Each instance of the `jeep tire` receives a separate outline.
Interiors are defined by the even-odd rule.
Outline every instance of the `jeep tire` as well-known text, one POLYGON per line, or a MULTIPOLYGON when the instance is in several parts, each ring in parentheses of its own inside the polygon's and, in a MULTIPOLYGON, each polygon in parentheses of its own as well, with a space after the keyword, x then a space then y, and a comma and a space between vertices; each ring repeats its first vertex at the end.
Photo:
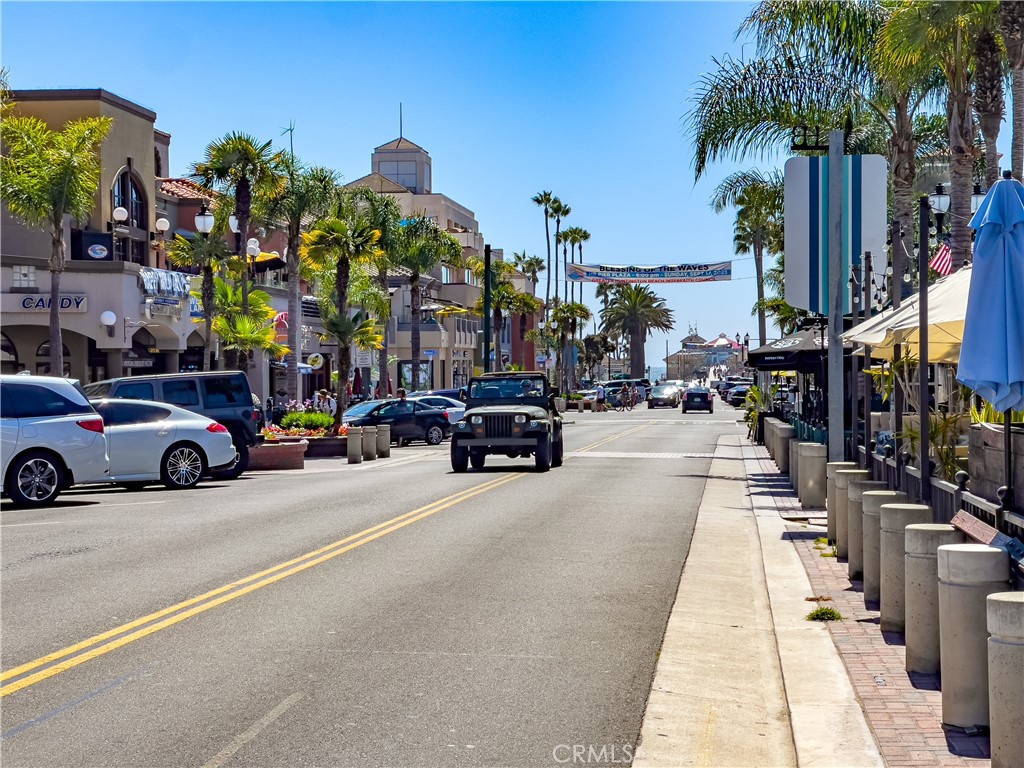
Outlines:
POLYGON ((535 454, 535 467, 538 472, 546 472, 551 468, 552 450, 552 441, 550 435, 546 433, 539 437, 535 454))
POLYGON ((467 446, 462 445, 460 441, 453 441, 451 445, 451 464, 453 472, 460 473, 467 471, 469 462, 469 450, 467 446))
POLYGON ((556 468, 562 466, 563 460, 563 440, 560 434, 557 439, 553 443, 551 459, 551 466, 556 468))
POLYGON ((470 449, 469 454, 469 461, 473 469, 481 469, 485 466, 486 454, 484 450, 479 448, 477 449, 470 449))

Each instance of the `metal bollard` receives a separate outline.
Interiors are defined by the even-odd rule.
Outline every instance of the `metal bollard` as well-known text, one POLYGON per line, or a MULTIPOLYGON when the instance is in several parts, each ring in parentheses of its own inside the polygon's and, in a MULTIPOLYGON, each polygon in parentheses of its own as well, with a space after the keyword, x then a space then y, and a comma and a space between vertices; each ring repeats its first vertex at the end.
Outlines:
POLYGON ((849 553, 849 517, 848 513, 849 491, 849 483, 854 480, 870 480, 870 472, 866 470, 854 469, 840 469, 835 472, 836 496, 836 549, 838 558, 847 558, 849 553))
POLYGON ((987 598, 990 594, 1006 591, 1009 583, 1009 556, 1005 550, 982 544, 958 544, 939 546, 938 555, 941 685, 942 697, 942 723, 963 728, 989 725, 989 704, 987 598))
POLYGON ((361 442, 362 444, 362 455, 364 461, 371 461, 377 459, 376 441, 377 427, 373 426, 365 426, 361 428, 362 430, 361 442))
POLYGON ((964 543, 965 535, 951 525, 943 524, 922 523, 907 525, 905 531, 905 627, 906 671, 926 674, 938 674, 940 665, 938 595, 937 552, 940 545, 964 543))
POLYGON ((880 534, 880 512, 882 504, 905 503, 909 500, 904 492, 885 490, 867 490, 862 494, 863 523, 863 596, 865 603, 878 603, 880 599, 880 534))
MULTIPOLYGON (((837 542, 836 522, 837 496, 835 475, 838 470, 857 469, 858 465, 856 462, 843 462, 827 462, 826 467, 826 499, 827 521, 827 537, 830 542, 837 542)), ((846 495, 845 489, 842 495, 846 495)))
POLYGON ((991 768, 1007 768, 1024 766, 1024 591, 991 594, 987 598, 988 658, 991 768))
POLYGON ((362 449, 361 428, 357 427, 349 426, 347 433, 347 459, 349 464, 358 464, 362 462, 362 449))
POLYGON ((391 428, 389 424, 380 424, 377 428, 376 449, 378 458, 389 458, 391 451, 391 443, 390 432, 391 428))
POLYGON ((864 492, 875 490, 886 490, 888 485, 884 482, 858 478, 849 480, 848 487, 848 503, 847 507, 848 523, 848 572, 850 580, 861 580, 863 576, 863 512, 862 499, 864 492))
POLYGON ((905 632, 906 620, 906 557, 906 528, 910 525, 930 523, 933 510, 925 504, 884 504, 880 509, 880 627, 882 631, 905 632))

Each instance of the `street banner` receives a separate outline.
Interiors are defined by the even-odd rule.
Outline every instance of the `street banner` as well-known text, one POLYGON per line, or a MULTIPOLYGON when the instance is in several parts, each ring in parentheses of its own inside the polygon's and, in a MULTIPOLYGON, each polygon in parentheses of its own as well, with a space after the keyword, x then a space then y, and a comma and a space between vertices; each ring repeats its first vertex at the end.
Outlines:
POLYGON ((731 260, 725 262, 698 264, 682 264, 651 266, 569 264, 567 268, 567 276, 569 280, 579 282, 618 283, 667 283, 725 281, 731 280, 731 260))
MULTIPOLYGON (((785 299, 791 306, 819 314, 829 314, 828 288, 829 282, 829 188, 828 157, 791 157, 785 164, 784 218, 785 222, 785 299)), ((842 234, 842 259, 843 315, 852 312, 852 287, 849 280, 854 273, 860 281, 863 271, 863 253, 871 252, 873 281, 877 289, 883 284, 889 257, 887 246, 888 233, 887 215, 888 163, 882 155, 848 155, 843 157, 842 234)))

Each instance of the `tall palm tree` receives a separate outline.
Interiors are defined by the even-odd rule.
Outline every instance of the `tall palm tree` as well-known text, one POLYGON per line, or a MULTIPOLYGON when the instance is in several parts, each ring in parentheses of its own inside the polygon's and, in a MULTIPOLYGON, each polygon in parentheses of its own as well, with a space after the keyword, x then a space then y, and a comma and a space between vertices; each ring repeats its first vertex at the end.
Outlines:
POLYGON ((198 269, 201 277, 201 284, 198 297, 202 306, 204 330, 202 371, 210 370, 210 352, 212 344, 212 327, 215 314, 215 287, 214 283, 215 271, 227 263, 232 256, 223 238, 223 226, 218 230, 217 225, 209 235, 196 235, 191 241, 177 234, 168 251, 168 260, 176 267, 198 269))
POLYGON ((986 184, 990 188, 1000 177, 997 143, 1005 110, 1004 91, 1004 63, 1003 50, 998 37, 1000 19, 998 2, 974 3, 977 28, 973 43, 974 76, 974 107, 984 139, 986 184))
POLYGON ((397 263, 410 271, 411 311, 412 316, 411 345, 411 381, 407 384, 415 391, 419 384, 421 329, 420 325, 421 305, 420 281, 422 277, 442 264, 461 266, 463 262, 462 247, 456 238, 440 228, 434 220, 421 215, 408 222, 403 228, 397 255, 397 263))
POLYGON ((258 217, 269 226, 285 225, 287 237, 286 264, 288 279, 288 345, 292 351, 286 361, 286 387, 288 399, 300 401, 298 365, 301 355, 301 312, 300 263, 301 235, 308 225, 327 215, 335 198, 338 181, 337 173, 324 167, 306 167, 291 153, 281 153, 281 163, 285 176, 285 183, 258 200, 258 217))
POLYGON ((946 85, 946 111, 951 162, 951 247, 954 264, 970 258, 971 246, 969 226, 974 164, 980 155, 976 146, 973 107, 972 71, 974 39, 978 31, 978 19, 974 7, 980 3, 952 2, 916 2, 912 0, 901 0, 893 9, 881 30, 878 49, 880 66, 887 77, 897 81, 907 72, 927 67, 941 69, 946 85))
POLYGON ((759 334, 759 347, 766 343, 766 315, 763 307, 765 296, 764 273, 764 256, 766 247, 779 240, 783 210, 784 180, 777 170, 766 175, 755 170, 737 172, 726 179, 716 189, 711 201, 712 208, 719 213, 729 207, 737 208, 736 220, 734 230, 734 248, 736 254, 753 253, 755 263, 759 334))
POLYGON ((569 256, 565 263, 565 292, 567 301, 575 301, 575 285, 570 283, 568 279, 568 264, 575 263, 575 253, 577 247, 582 247, 582 239, 583 235, 586 231, 581 227, 575 226, 566 228, 562 233, 563 247, 563 257, 565 250, 564 242, 569 244, 569 256))
POLYGON ((573 370, 569 364, 570 352, 579 329, 591 319, 592 315, 591 310, 585 304, 573 302, 564 302, 556 305, 552 312, 552 323, 557 327, 559 356, 557 378, 564 391, 568 391, 573 385, 573 370))
POLYGON ((1024 172, 1024 4, 1016 2, 1001 2, 999 6, 1000 20, 1000 29, 1011 73, 1012 113, 1012 134, 1011 165, 1014 178, 1021 179, 1024 172))
POLYGON ((0 196, 11 213, 30 227, 46 231, 50 237, 51 250, 48 266, 50 276, 49 347, 50 373, 54 376, 64 376, 63 346, 59 312, 60 282, 65 267, 64 220, 67 215, 74 220, 85 218, 93 209, 100 180, 100 148, 113 123, 111 117, 86 118, 69 122, 60 131, 52 130, 38 118, 4 114, 0 127, 0 139, 5 149, 0 160, 0 196))
MULTIPOLYGON (((579 263, 583 264, 583 244, 587 242, 591 239, 591 233, 587 230, 577 226, 576 242, 579 258, 579 263)), ((583 297, 583 286, 581 283, 579 293, 579 300, 582 301, 583 297)))
MULTIPOLYGON (((368 188, 359 188, 354 191, 355 198, 365 206, 365 213, 371 224, 382 233, 378 242, 378 256, 376 263, 378 286, 387 295, 389 288, 389 269, 398 264, 402 234, 401 222, 404 216, 403 210, 395 198, 390 195, 375 192, 368 188)), ((388 393, 389 368, 388 363, 389 347, 387 333, 384 331, 378 353, 378 364, 382 393, 388 393)), ((389 310, 388 315, 378 315, 383 318, 391 315, 389 310)))
POLYGON ((616 293, 603 317, 603 331, 609 334, 628 337, 631 377, 641 378, 645 370, 645 352, 644 347, 648 333, 652 330, 670 331, 674 326, 673 311, 665 307, 665 300, 655 294, 648 285, 622 285, 616 293))
POLYGON ((555 199, 551 191, 542 191, 530 199, 536 205, 542 208, 545 222, 545 239, 547 250, 547 276, 545 296, 545 321, 548 317, 551 298, 550 294, 551 282, 551 257, 550 210, 551 203, 555 199))
POLYGON ((554 299, 556 304, 559 299, 559 271, 558 246, 561 241, 560 229, 561 227, 561 220, 571 214, 571 207, 562 203, 558 197, 554 197, 549 206, 549 216, 555 220, 556 224, 554 240, 555 250, 555 269, 554 273, 555 293, 554 299))
MULTIPOLYGON (((323 221, 313 231, 302 234, 301 258, 315 269, 333 271, 333 288, 336 314, 343 319, 349 316, 349 287, 353 263, 367 262, 375 256, 380 233, 352 204, 351 196, 343 194, 336 206, 333 216, 323 221)), ((352 365, 351 346, 339 346, 339 394, 341 412, 347 405, 347 384, 352 365)))
MULTIPOLYGON (((497 261, 491 264, 491 321, 496 368, 500 365, 501 336, 504 329, 504 319, 513 313, 519 293, 515 288, 511 279, 515 269, 511 262, 497 261)), ((475 278, 481 282, 486 278, 484 261, 478 257, 473 257, 467 263, 475 278)), ((484 310, 484 299, 482 295, 478 298, 474 311, 482 317, 484 310)))
POLYGON ((521 344, 521 363, 525 371, 527 363, 525 343, 527 339, 529 318, 537 314, 542 309, 542 303, 538 297, 526 293, 516 292, 510 307, 510 313, 519 317, 519 337, 521 344))
MULTIPOLYGON (((250 134, 232 132, 208 145, 204 160, 193 164, 191 176, 207 189, 219 188, 234 195, 235 203, 235 213, 242 242, 248 237, 254 195, 275 195, 286 182, 286 174, 282 165, 282 154, 272 148, 272 142, 262 143, 250 134)), ((243 300, 248 303, 248 280, 243 280, 243 300)), ((245 258, 244 244, 240 255, 245 258)))
POLYGON ((545 265, 543 259, 538 256, 528 256, 525 250, 521 252, 513 253, 513 264, 518 271, 524 275, 532 282, 535 287, 539 281, 539 273, 545 271, 545 265))

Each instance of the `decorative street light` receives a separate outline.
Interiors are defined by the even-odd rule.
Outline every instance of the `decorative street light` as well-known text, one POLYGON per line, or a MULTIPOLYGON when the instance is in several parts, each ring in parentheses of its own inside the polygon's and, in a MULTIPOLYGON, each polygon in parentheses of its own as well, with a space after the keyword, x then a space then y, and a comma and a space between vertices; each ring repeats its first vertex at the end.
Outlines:
POLYGON ((974 184, 971 199, 971 213, 976 213, 986 195, 982 190, 980 184, 974 184))
POLYGON ((214 225, 214 218, 213 214, 209 212, 205 203, 201 207, 200 212, 196 214, 194 220, 196 231, 205 236, 209 234, 212 230, 214 225))
POLYGON ((937 226, 938 234, 942 234, 944 219, 949 209, 951 200, 949 195, 945 191, 943 183, 937 183, 934 192, 928 195, 928 203, 935 216, 937 226))

